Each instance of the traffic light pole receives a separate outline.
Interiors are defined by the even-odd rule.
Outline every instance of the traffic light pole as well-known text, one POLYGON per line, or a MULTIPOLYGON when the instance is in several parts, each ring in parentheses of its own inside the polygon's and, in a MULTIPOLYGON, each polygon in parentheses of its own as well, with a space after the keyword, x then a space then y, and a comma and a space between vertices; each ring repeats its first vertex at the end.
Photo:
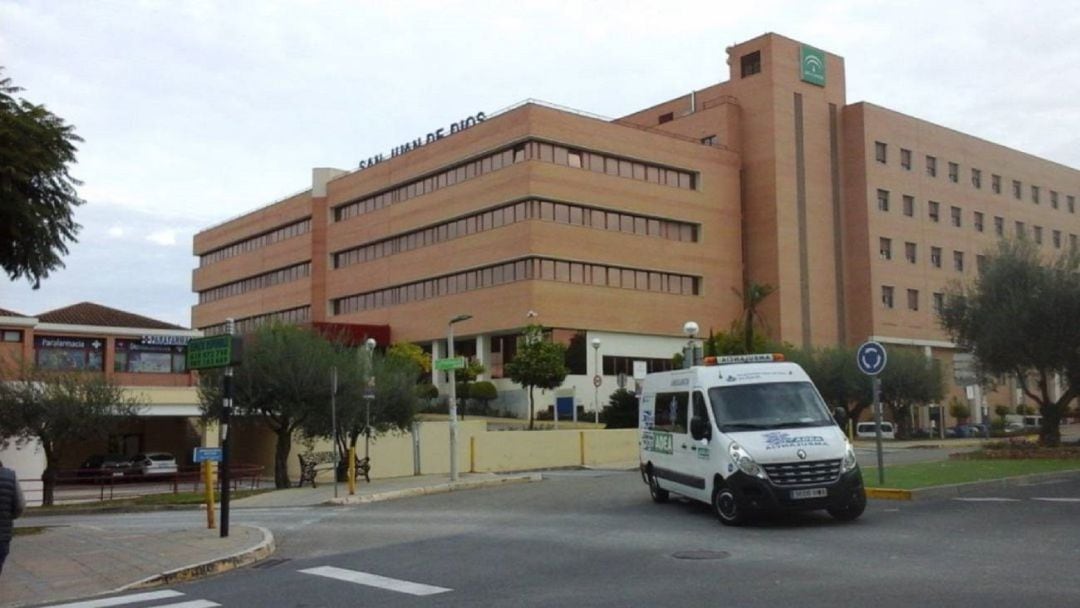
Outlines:
MULTIPOLYGON (((223 380, 223 406, 221 416, 221 437, 222 457, 219 474, 221 503, 220 532, 220 538, 228 537, 229 533, 230 476, 229 472, 230 452, 229 426, 233 407, 233 368, 230 364, 225 369, 223 380)), ((235 327, 233 319, 229 318, 226 322, 226 333, 230 336, 234 335, 235 327)))

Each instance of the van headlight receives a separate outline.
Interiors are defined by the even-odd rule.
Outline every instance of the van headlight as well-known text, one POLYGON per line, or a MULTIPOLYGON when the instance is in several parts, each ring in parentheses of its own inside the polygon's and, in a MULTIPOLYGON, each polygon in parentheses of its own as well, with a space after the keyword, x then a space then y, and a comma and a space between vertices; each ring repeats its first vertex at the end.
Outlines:
POLYGON ((841 472, 842 474, 855 469, 857 465, 857 459, 853 447, 849 442, 845 442, 846 446, 846 452, 842 462, 841 472))
POLYGON ((734 442, 729 445, 729 455, 733 463, 737 466, 739 470, 748 475, 763 479, 767 479, 765 472, 761 466, 757 463, 750 454, 737 443, 734 442))

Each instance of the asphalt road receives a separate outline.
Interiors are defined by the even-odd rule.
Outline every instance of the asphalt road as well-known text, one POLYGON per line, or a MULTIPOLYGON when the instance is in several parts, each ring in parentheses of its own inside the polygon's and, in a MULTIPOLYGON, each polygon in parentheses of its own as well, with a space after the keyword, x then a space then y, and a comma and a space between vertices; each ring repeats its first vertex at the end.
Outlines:
MULTIPOLYGON (((190 607, 476 606, 847 606, 1080 606, 1080 582, 1074 568, 1080 561, 1080 479, 985 493, 962 500, 941 500, 909 503, 874 501, 859 521, 841 525, 822 513, 770 518, 745 528, 723 528, 705 506, 679 501, 654 505, 636 473, 568 471, 549 473, 545 482, 437 495, 357 507, 234 511, 233 521, 263 525, 275 531, 280 546, 274 557, 261 565, 170 588, 183 596, 122 605, 145 608, 179 604, 190 607)), ((127 527, 198 524, 198 514, 173 512, 99 517, 98 525, 127 527)))

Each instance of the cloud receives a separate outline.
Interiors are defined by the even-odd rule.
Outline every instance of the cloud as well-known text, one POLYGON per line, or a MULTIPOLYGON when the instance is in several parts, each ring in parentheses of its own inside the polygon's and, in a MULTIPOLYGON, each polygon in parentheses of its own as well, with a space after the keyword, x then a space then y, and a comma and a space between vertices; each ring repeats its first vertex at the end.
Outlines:
POLYGON ((107 233, 109 237, 114 238, 122 238, 124 235, 124 231, 123 227, 119 226, 113 226, 108 229, 107 233))
POLYGON ((152 233, 146 236, 146 240, 162 246, 173 246, 177 245, 176 230, 167 229, 152 233))

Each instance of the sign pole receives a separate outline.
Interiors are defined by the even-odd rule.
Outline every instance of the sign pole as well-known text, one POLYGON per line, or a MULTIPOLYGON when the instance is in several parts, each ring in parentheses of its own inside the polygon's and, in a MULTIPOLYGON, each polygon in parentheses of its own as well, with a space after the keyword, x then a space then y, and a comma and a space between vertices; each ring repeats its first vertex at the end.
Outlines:
POLYGON ((882 440, 882 409, 880 401, 880 396, 881 382, 879 376, 875 375, 873 379, 874 408, 876 427, 876 444, 879 485, 884 485, 883 443, 882 440))
POLYGON ((332 426, 332 437, 334 452, 334 497, 338 499, 338 473, 340 462, 336 416, 337 367, 331 367, 331 404, 332 426))
POLYGON ((857 365, 861 372, 872 377, 873 406, 876 431, 876 444, 879 484, 884 486, 884 471, 882 433, 882 408, 880 400, 881 383, 879 375, 886 367, 887 359, 887 351, 883 345, 875 341, 869 341, 862 344, 859 348, 856 355, 857 365))
MULTIPOLYGON (((221 417, 221 436, 222 458, 219 472, 221 501, 221 515, 220 538, 227 538, 229 533, 230 477, 230 448, 229 427, 233 404, 233 368, 230 364, 225 369, 223 381, 223 407, 221 417)), ((234 335, 235 329, 234 321, 231 317, 226 320, 226 332, 230 339, 234 335)))

